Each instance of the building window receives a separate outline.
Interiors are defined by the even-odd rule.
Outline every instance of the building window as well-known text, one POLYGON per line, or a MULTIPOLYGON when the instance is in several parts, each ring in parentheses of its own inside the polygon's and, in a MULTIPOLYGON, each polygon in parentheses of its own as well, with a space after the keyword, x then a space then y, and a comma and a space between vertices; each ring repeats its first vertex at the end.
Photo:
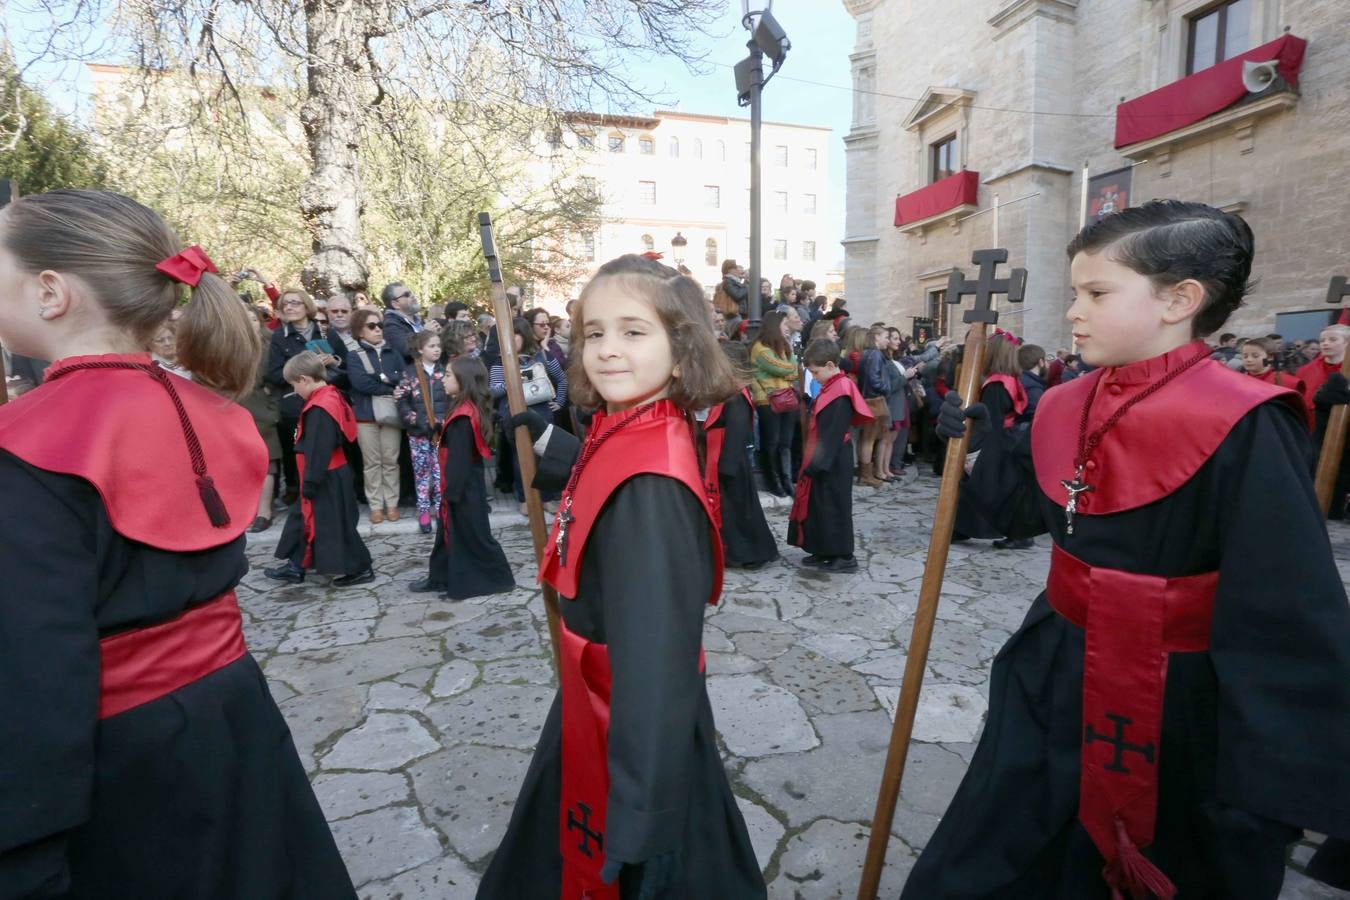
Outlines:
POLYGON ((934 336, 944 336, 948 334, 948 316, 947 292, 945 288, 928 291, 927 298, 928 302, 927 309, 928 317, 934 322, 934 336))
POLYGON ((712 238, 708 238, 705 243, 705 265, 711 267, 716 267, 718 264, 718 243, 716 239, 712 238))
POLYGON ((774 240, 773 245, 773 260, 787 260, 787 240, 774 240))
POLYGON ((817 210, 817 195, 813 194, 804 194, 803 198, 802 213, 809 215, 815 215, 817 210))
POLYGON ((788 213, 789 194, 784 191, 776 191, 774 195, 775 197, 775 211, 781 214, 788 213))
POLYGON ((596 178, 589 176, 581 176, 578 180, 578 187, 583 196, 589 199, 599 199, 599 191, 598 182, 596 178))
POLYGON ((713 209, 720 209, 720 186, 714 185, 704 185, 704 204, 706 208, 713 209))
POLYGON ((552 152, 557 152, 563 147, 563 139, 561 129, 553 129, 549 134, 547 140, 548 146, 552 152))
POLYGON ((816 255, 816 243, 813 241, 803 241, 801 257, 803 261, 815 261, 816 255))
POLYGON ((639 151, 640 155, 654 155, 655 151, 655 143, 653 138, 649 136, 644 136, 639 138, 639 151))
POLYGON ((641 237, 642 248, 644 252, 650 252, 654 251, 654 238, 649 234, 643 234, 641 237))
POLYGON ((608 137, 608 150, 612 153, 625 153, 625 136, 621 133, 611 133, 608 137))
POLYGON ((700 161, 703 157, 703 143, 701 138, 695 138, 693 142, 693 158, 700 161))
POLYGON ((1187 63, 1187 75, 1203 70, 1240 54, 1249 49, 1249 35, 1251 0, 1228 0, 1189 19, 1189 29, 1187 63))
POLYGON ((952 175, 957 171, 956 135, 952 135, 930 145, 930 166, 931 170, 930 183, 935 182, 952 175))
POLYGON ((725 141, 719 139, 716 143, 717 161, 726 162, 726 145, 725 141))
POLYGON ((656 182, 652 181, 639 181, 639 205, 652 206, 656 205, 656 182))
POLYGON ((818 159, 818 151, 814 148, 808 148, 804 149, 806 168, 812 170, 817 169, 818 159))
POLYGON ((677 137, 671 137, 668 146, 668 153, 671 158, 679 158, 680 154, 680 144, 677 137))
POLYGON ((788 147, 785 145, 776 145, 774 148, 774 165, 777 167, 788 167, 788 147))
POLYGON ((587 233, 583 235, 583 259, 586 261, 594 261, 596 258, 596 239, 594 233, 587 233))
POLYGON ((577 133, 577 145, 579 149, 586 150, 594 150, 595 144, 594 135, 587 133, 577 133))

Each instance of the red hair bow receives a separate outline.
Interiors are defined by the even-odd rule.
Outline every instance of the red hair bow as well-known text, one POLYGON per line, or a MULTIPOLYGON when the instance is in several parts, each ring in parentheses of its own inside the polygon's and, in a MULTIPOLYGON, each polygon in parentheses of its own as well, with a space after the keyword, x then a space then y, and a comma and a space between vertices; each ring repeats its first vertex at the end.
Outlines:
POLYGON ((1017 337, 1013 334, 1000 328, 995 328, 995 336, 1001 336, 1004 340, 1017 346, 1020 346, 1022 342, 1020 338, 1017 337))
POLYGON ((156 264, 156 269, 174 280, 195 288, 199 283, 204 272, 218 273, 217 267, 198 245, 194 244, 156 264))

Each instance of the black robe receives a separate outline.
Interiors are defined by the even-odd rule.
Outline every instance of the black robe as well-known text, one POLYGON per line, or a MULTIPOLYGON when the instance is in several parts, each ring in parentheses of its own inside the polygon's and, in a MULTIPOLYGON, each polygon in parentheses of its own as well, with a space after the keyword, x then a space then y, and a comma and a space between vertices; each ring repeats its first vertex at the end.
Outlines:
POLYGON ((100 637, 165 621, 236 586, 247 570, 244 538, 200 552, 169 553, 123 537, 113 530, 98 492, 84 479, 44 472, 0 451, 0 570, 0 773, 0 898, 60 897, 72 900, 230 900, 237 898, 329 900, 356 896, 279 710, 250 654, 162 698, 99 721, 100 637))
POLYGON ((483 459, 477 452, 470 418, 463 416, 450 420, 442 437, 447 460, 442 473, 443 505, 430 558, 428 577, 431 584, 457 600, 506 592, 515 588, 514 575, 505 554, 491 532, 483 459), (445 534, 447 516, 450 526, 448 543, 445 534))
MULTIPOLYGON (((577 599, 561 599, 561 613, 568 629, 584 639, 607 644, 613 676, 608 751, 610 780, 605 849, 617 859, 647 859, 666 850, 679 850, 681 880, 659 895, 663 898, 764 898, 767 889, 718 752, 712 711, 703 677, 687 664, 701 643, 704 610, 711 590, 712 560, 708 516, 684 484, 660 475, 639 475, 616 489, 593 527, 582 562, 577 599)), ((562 871, 559 830, 561 785, 561 694, 550 709, 506 831, 476 894, 483 900, 559 900, 562 871)), ((644 865, 624 865, 620 877, 622 898, 639 897, 644 865)))
POLYGON ((717 426, 725 430, 722 452, 718 464, 718 480, 721 497, 721 531, 726 565, 740 565, 764 563, 778 558, 778 550, 772 533, 767 524, 756 486, 748 447, 753 444, 753 408, 738 394, 727 400, 717 426))
MULTIPOLYGON (((955 532, 968 538, 990 539, 1004 537, 1008 532, 1001 530, 989 520, 979 507, 978 501, 971 494, 970 478, 964 475, 955 521, 955 532)), ((982 388, 979 400, 988 410, 989 416, 984 426, 996 435, 1005 431, 1005 416, 1013 410, 1013 404, 1006 388, 997 381, 982 388)), ((972 436, 972 450, 982 449, 984 435, 990 432, 972 436)))
MULTIPOLYGON (((1335 834, 1350 830, 1350 611, 1308 476, 1307 427, 1279 403, 1266 403, 1245 414, 1207 462, 1179 490, 1149 505, 1110 515, 1078 516, 1074 535, 1065 535, 1065 512, 1038 490, 1041 528, 1070 553, 1089 564, 1168 577, 1219 571, 1209 651, 1170 654, 1164 695, 1156 833, 1145 853, 1177 885, 1179 899, 1274 900, 1284 878, 1286 845, 1305 827, 1335 834)), ((912 900, 967 898, 1092 900, 1109 896, 1101 876, 1102 858, 1078 820, 1084 632, 1051 609, 1043 593, 993 663, 988 721, 963 783, 910 876, 903 896, 912 900)), ((1010 464, 1027 450, 1002 447, 1010 464)))
POLYGON ((854 554, 855 542, 852 509, 853 458, 844 438, 848 435, 855 409, 849 397, 843 394, 815 414, 818 434, 812 459, 804 461, 803 474, 811 478, 806 519, 800 524, 790 520, 788 524, 788 542, 812 555, 827 557, 850 557, 854 554))
MULTIPOLYGON (((312 501, 315 526, 313 556, 309 569, 321 574, 343 576, 361 573, 371 568, 371 557, 357 529, 357 499, 351 471, 347 464, 331 471, 327 467, 334 451, 345 444, 338 425, 327 411, 314 405, 304 415, 301 439, 294 448, 305 460, 303 484, 317 486, 318 494, 312 501)), ((302 566, 306 553, 306 538, 300 499, 291 508, 274 554, 277 559, 289 559, 295 566, 302 566)))

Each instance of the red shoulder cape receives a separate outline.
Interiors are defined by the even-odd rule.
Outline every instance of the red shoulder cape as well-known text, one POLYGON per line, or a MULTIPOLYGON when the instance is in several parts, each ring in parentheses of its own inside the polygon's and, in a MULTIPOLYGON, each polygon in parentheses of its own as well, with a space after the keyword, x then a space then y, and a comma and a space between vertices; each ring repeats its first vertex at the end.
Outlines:
MULTIPOLYGON (((0 447, 38 469, 83 478, 99 491, 114 530, 128 539, 171 552, 189 552, 220 546, 238 538, 252 522, 268 463, 266 448, 250 415, 242 407, 183 378, 172 382, 202 446, 207 468, 230 519, 229 525, 214 527, 200 501, 183 430, 166 389, 145 372, 128 369, 88 370, 71 371, 0 407, 0 447)), ((48 368, 49 376, 74 363, 102 361, 150 365, 149 354, 109 355, 59 359, 48 368)))
POLYGON ((1314 396, 1331 375, 1340 371, 1342 365, 1328 363, 1324 357, 1320 356, 1298 369, 1296 375, 1303 384, 1303 395, 1306 406, 1310 414, 1315 414, 1314 396))
POLYGON ((983 383, 983 387, 987 387, 993 383, 1001 384, 1009 395, 1013 405, 1012 411, 1005 416, 1004 428, 1011 427, 1015 422, 1017 417, 1025 412, 1029 401, 1024 387, 1017 376, 999 373, 988 376, 983 383))
POLYGON ((854 381, 844 373, 840 373, 823 385, 812 406, 812 429, 819 411, 842 395, 848 395, 854 412, 850 423, 855 426, 862 425, 874 418, 854 381))
POLYGON ((352 408, 339 391, 331 385, 324 385, 314 391, 307 400, 302 409, 300 422, 296 434, 297 441, 303 432, 304 414, 312 408, 319 408, 333 418, 344 438, 349 442, 357 440, 357 425, 352 408))
POLYGON ((580 571, 590 532, 606 501, 621 484, 640 474, 666 475, 683 483, 694 493, 707 514, 712 527, 711 544, 714 561, 714 578, 709 603, 714 605, 720 595, 723 569, 723 552, 715 497, 709 497, 699 466, 691 432, 681 410, 670 400, 661 400, 613 415, 597 414, 592 421, 591 429, 572 476, 573 485, 563 494, 540 567, 540 580, 551 584, 563 597, 576 598, 580 571), (600 443, 595 443, 611 428, 631 418, 635 420, 600 443), (565 558, 560 558, 560 545, 565 539, 565 558))
MULTIPOLYGON (((1255 407, 1270 400, 1284 401, 1306 421, 1306 414, 1298 394, 1240 374, 1213 360, 1199 363, 1153 395, 1133 406, 1106 434, 1088 460, 1084 479, 1094 490, 1079 496, 1078 509, 1085 514, 1104 515, 1137 508, 1166 497, 1190 479, 1217 449, 1239 420, 1255 407)), ((1040 400, 1032 427, 1033 460, 1039 486, 1056 505, 1065 506, 1068 495, 1060 480, 1073 478, 1082 409, 1094 384, 1103 379, 1088 420, 1089 433, 1104 423, 1124 403, 1205 348, 1198 340, 1157 357, 1115 368, 1097 370, 1049 389, 1040 400)))
POLYGON ((448 451, 444 441, 444 435, 451 422, 458 418, 467 418, 471 425, 476 451, 480 457, 485 459, 491 456, 491 452, 482 434, 481 421, 481 414, 476 404, 469 402, 460 402, 447 417, 441 429, 440 457, 442 465, 446 464, 448 451))

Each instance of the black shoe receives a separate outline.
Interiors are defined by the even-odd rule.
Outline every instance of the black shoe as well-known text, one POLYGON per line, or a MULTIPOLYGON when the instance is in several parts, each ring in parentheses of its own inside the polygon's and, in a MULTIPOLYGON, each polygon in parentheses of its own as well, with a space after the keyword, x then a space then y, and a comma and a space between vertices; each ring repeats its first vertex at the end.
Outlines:
POLYGON ((802 559, 802 565, 813 567, 821 567, 825 565, 830 561, 829 557, 817 555, 808 555, 802 559))
POLYGON ((255 518, 252 524, 247 530, 251 534, 255 534, 264 532, 270 528, 272 524, 272 519, 260 516, 255 518))
POLYGON ((832 558, 820 565, 820 570, 832 573, 848 573, 855 572, 859 569, 856 557, 838 557, 832 558))
POLYGON ((958 531, 954 531, 952 535, 951 542, 953 544, 960 544, 969 542, 972 539, 967 535, 958 531))
POLYGON ((992 546, 997 549, 1004 550, 1021 550, 1030 549, 1035 546, 1034 539, 1030 538, 1017 539, 1004 538, 992 541, 992 546))
POLYGON ((368 568, 362 572, 354 574, 333 578, 332 585, 336 587, 342 587, 353 586, 372 582, 375 577, 372 570, 368 568))
POLYGON ((408 590, 413 593, 438 593, 444 590, 443 586, 433 583, 429 577, 409 583, 408 590))
POLYGON ((264 575, 269 578, 289 583, 302 583, 305 579, 305 571, 288 562, 280 566, 264 569, 264 575))

